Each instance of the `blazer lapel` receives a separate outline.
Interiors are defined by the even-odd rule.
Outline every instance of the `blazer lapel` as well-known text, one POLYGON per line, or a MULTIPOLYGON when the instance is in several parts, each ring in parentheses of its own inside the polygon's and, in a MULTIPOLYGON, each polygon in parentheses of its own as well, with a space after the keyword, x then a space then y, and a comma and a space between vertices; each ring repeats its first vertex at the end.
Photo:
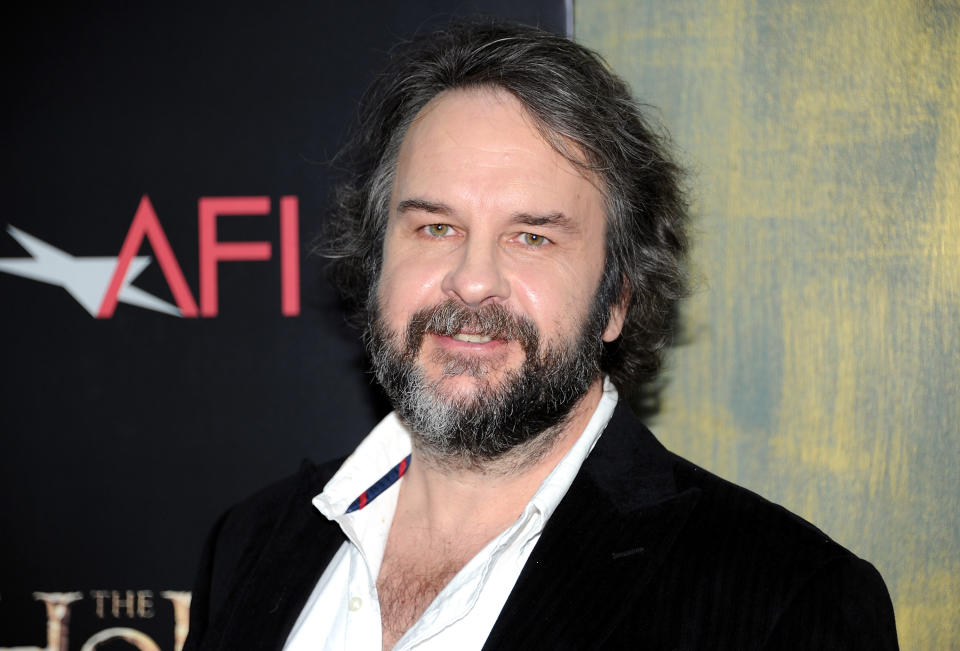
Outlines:
POLYGON ((313 507, 311 499, 322 487, 328 477, 318 477, 313 466, 305 462, 298 479, 296 493, 288 500, 285 513, 278 519, 270 538, 248 576, 238 590, 239 595, 221 630, 214 649, 281 649, 288 635, 321 574, 345 539, 339 525, 328 520, 313 507))
POLYGON ((641 593, 662 562, 699 498, 699 490, 678 492, 673 479, 673 455, 666 451, 622 403, 541 535, 486 642, 484 649, 524 649, 535 648, 568 649, 598 648, 630 608, 632 601, 641 593))

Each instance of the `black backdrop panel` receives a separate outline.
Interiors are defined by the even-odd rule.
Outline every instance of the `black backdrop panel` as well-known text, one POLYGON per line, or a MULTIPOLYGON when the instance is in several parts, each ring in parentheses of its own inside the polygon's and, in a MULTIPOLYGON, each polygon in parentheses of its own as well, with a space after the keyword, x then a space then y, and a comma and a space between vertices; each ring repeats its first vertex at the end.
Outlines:
POLYGON ((463 14, 497 14, 564 31, 563 0, 406 2, 195 3, 115 3, 101 7, 2 9, 2 214, 0 218, 0 305, 3 340, 0 423, 0 647, 53 645, 58 634, 63 649, 98 648, 175 648, 175 608, 189 591, 201 543, 216 516, 240 497, 295 470, 301 457, 323 460, 348 453, 387 409, 364 372, 357 334, 343 326, 335 295, 322 279, 320 262, 306 253, 320 225, 329 191, 327 160, 337 150, 363 88, 396 40, 463 14))

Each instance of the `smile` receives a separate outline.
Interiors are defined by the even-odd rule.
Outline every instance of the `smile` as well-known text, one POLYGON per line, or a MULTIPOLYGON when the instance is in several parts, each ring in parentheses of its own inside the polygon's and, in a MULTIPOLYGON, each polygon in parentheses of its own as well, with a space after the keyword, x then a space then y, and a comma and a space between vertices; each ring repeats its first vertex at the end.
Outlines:
POLYGON ((463 333, 459 333, 452 336, 454 340, 471 343, 476 343, 481 344, 490 342, 492 337, 475 334, 463 333))

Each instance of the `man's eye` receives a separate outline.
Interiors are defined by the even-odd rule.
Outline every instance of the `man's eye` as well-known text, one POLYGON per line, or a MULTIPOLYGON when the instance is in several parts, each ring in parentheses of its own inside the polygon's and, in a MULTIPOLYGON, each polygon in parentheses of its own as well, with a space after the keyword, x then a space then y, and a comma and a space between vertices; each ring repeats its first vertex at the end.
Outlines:
POLYGON ((431 224, 424 227, 425 232, 429 235, 435 237, 444 237, 449 236, 452 232, 452 228, 446 224, 431 224))
POLYGON ((524 244, 528 246, 536 248, 544 245, 548 240, 544 236, 532 233, 523 233, 521 237, 524 244))

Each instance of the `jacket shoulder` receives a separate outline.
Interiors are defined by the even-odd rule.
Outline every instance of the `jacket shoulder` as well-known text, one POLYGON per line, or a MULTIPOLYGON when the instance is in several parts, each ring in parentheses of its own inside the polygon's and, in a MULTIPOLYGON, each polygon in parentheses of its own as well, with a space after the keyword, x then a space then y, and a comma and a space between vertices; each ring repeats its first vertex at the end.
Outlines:
POLYGON ((825 563, 836 557, 853 556, 850 552, 835 542, 817 527, 782 506, 772 502, 750 490, 719 477, 681 457, 675 456, 674 477, 679 491, 696 490, 701 494, 690 524, 692 528, 703 531, 724 532, 720 539, 714 538, 714 544, 736 543, 739 550, 746 551, 743 545, 749 540, 755 541, 749 547, 768 549, 779 556, 787 556, 792 563, 825 563))
POLYGON ((305 459, 297 472, 265 486, 228 509, 221 517, 212 533, 216 540, 216 557, 223 563, 228 564, 227 559, 242 551, 244 547, 256 547, 258 542, 269 536, 290 505, 300 497, 304 497, 308 500, 320 492, 342 463, 342 458, 318 465, 305 459))
POLYGON ((694 601, 694 607, 702 610, 694 620, 708 623, 722 611, 726 621, 740 628, 727 632, 744 635, 740 642, 764 640, 760 648, 849 648, 896 649, 897 642, 892 605, 885 584, 876 569, 799 516, 749 490, 721 478, 679 457, 675 457, 674 474, 678 490, 699 492, 699 497, 673 553, 684 561, 671 564, 675 584, 685 586, 688 594, 715 595, 719 601, 694 601))
MULTIPOLYGON (((186 648, 197 648, 225 604, 235 600, 234 592, 248 577, 277 532, 278 526, 288 515, 291 508, 309 508, 310 499, 320 492, 342 463, 342 458, 318 465, 308 461, 303 462, 298 472, 264 487, 236 504, 223 513, 213 526, 202 554, 192 596, 190 632, 186 648)), ((322 515, 316 512, 316 518, 322 519, 322 515)))

